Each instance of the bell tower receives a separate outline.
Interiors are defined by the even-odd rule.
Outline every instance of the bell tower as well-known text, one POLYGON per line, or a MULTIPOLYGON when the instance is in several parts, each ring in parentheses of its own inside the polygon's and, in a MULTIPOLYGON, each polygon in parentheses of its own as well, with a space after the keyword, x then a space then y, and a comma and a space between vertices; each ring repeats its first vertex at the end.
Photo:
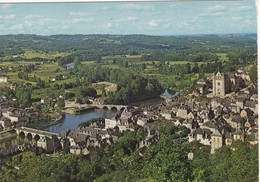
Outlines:
POLYGON ((220 73, 219 71, 215 76, 214 74, 213 81, 213 95, 218 96, 225 96, 226 92, 225 91, 225 75, 220 73))

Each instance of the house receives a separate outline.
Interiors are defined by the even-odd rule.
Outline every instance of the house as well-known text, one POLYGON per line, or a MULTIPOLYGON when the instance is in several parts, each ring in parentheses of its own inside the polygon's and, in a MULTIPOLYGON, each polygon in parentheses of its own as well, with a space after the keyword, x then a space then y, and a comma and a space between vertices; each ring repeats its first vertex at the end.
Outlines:
POLYGON ((141 148, 145 146, 146 147, 150 147, 148 146, 153 145, 157 143, 158 139, 159 139, 157 135, 150 135, 148 136, 143 140, 139 142, 139 147, 141 148))
POLYGON ((248 142, 252 145, 257 145, 258 143, 258 136, 254 135, 256 134, 251 134, 249 135, 248 136, 248 142))
POLYGON ((70 149, 70 152, 71 154, 80 155, 82 150, 80 146, 78 144, 74 146, 73 145, 70 149))
POLYGON ((56 80, 56 77, 54 76, 48 76, 48 79, 53 82, 57 81, 56 80))
POLYGON ((62 75, 62 78, 65 79, 69 78, 69 75, 65 73, 65 74, 62 75))
POLYGON ((27 111, 21 110, 23 109, 18 109, 10 107, 8 108, 6 108, 2 109, 2 115, 6 118, 10 119, 12 123, 16 123, 29 120, 29 118, 26 112, 27 111))
POLYGON ((12 125, 11 120, 7 118, 3 117, 1 117, 0 120, 0 127, 1 125, 3 129, 4 128, 11 127, 12 125))
POLYGON ((45 137, 40 137, 40 138, 37 142, 37 147, 38 147, 42 148, 48 152, 53 152, 54 150, 59 148, 60 147, 60 143, 58 138, 55 136, 54 136, 51 138, 44 136, 45 137))
POLYGON ((0 77, 0 83, 5 83, 9 80, 8 79, 7 77, 0 77))
POLYGON ((249 101, 248 99, 245 103, 244 108, 248 108, 251 109, 256 115, 258 112, 258 103, 254 101, 249 101))
POLYGON ((242 97, 238 97, 236 101, 236 105, 240 107, 242 110, 244 107, 244 103, 245 105, 246 98, 242 97))
POLYGON ((191 150, 188 154, 188 160, 193 160, 194 158, 194 152, 191 150))
POLYGON ((233 140, 233 134, 229 132, 228 131, 225 135, 225 140, 224 138, 225 144, 226 146, 230 146, 232 144, 233 140))
POLYGON ((172 119, 174 116, 173 112, 169 110, 165 110, 164 112, 161 112, 162 117, 163 117, 168 120, 172 119))
POLYGON ((121 116, 130 117, 132 117, 140 114, 140 110, 138 109, 136 109, 132 107, 127 107, 126 110, 125 108, 121 114, 121 116))
POLYGON ((246 121, 244 118, 243 118, 238 114, 234 114, 229 118, 224 118, 231 127, 235 129, 239 129, 243 128, 246 121))
POLYGON ((105 129, 112 128, 112 129, 117 126, 117 123, 118 121, 115 117, 110 119, 106 118, 105 121, 105 129))
POLYGON ((42 98, 41 99, 41 104, 42 104, 48 105, 52 102, 54 101, 50 98, 48 97, 44 97, 42 98))
POLYGON ((195 89, 196 87, 197 89, 198 90, 200 94, 206 94, 208 91, 209 87, 209 83, 206 79, 202 78, 198 80, 195 85, 195 89))
POLYGON ((236 141, 237 140, 244 141, 244 132, 241 130, 237 130, 237 131, 233 133, 233 140, 236 141))
POLYGON ((103 105, 107 103, 107 101, 108 100, 104 99, 95 98, 93 102, 93 104, 98 105, 103 105))
POLYGON ((180 107, 179 107, 177 112, 176 115, 177 116, 183 118, 187 118, 188 112, 190 111, 188 107, 186 106, 182 106, 180 107))
POLYGON ((247 118, 253 115, 253 111, 252 111, 248 108, 243 110, 242 110, 240 115, 241 115, 242 118, 247 118))
POLYGON ((211 135, 211 154, 215 153, 216 151, 217 150, 221 148, 223 144, 223 138, 219 131, 216 129, 211 135))
POLYGON ((195 130, 187 137, 189 138, 188 141, 191 142, 195 140, 200 141, 198 142, 204 145, 211 145, 211 141, 210 138, 212 133, 209 129, 205 129, 199 128, 195 130))

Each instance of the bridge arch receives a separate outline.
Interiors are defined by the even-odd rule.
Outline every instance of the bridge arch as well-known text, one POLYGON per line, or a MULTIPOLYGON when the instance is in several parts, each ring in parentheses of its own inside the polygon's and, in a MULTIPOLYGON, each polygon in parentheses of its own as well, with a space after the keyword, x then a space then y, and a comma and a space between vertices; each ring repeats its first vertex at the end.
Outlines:
POLYGON ((34 138, 37 142, 41 137, 37 134, 34 136, 34 138))
POLYGON ((27 137, 29 141, 30 139, 30 142, 33 138, 33 135, 31 133, 27 133, 26 137, 27 137))
POLYGON ((115 106, 112 106, 111 109, 113 111, 117 111, 119 109, 115 106))
POLYGON ((101 109, 108 110, 108 108, 109 107, 105 106, 101 109))
POLYGON ((26 136, 24 132, 22 131, 18 134, 20 137, 20 138, 24 139, 26 136))
POLYGON ((126 108, 125 107, 121 107, 120 110, 122 113, 126 108))

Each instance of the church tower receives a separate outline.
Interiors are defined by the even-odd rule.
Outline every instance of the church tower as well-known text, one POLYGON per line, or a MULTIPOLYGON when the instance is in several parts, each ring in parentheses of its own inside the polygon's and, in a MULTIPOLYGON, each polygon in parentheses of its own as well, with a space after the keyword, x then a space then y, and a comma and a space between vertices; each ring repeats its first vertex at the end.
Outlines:
POLYGON ((225 96, 226 92, 225 91, 225 75, 220 73, 219 71, 215 76, 214 74, 213 81, 213 95, 218 96, 225 96))
POLYGON ((211 154, 215 153, 216 150, 221 148, 223 144, 223 138, 219 131, 216 129, 211 135, 211 154))

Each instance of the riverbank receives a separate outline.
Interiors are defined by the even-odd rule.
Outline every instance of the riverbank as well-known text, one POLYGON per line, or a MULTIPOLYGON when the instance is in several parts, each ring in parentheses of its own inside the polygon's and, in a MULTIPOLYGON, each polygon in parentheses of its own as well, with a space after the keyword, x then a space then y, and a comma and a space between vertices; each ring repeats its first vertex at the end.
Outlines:
POLYGON ((48 122, 42 122, 34 124, 27 125, 25 126, 33 128, 38 129, 44 129, 55 125, 60 123, 65 116, 65 114, 56 113, 59 115, 58 118, 55 119, 55 120, 48 122))
POLYGON ((17 136, 17 135, 14 129, 9 129, 11 130, 8 130, 0 132, 0 141, 15 137, 17 136))
POLYGON ((72 108, 63 110, 63 112, 67 114, 74 115, 81 114, 82 112, 86 112, 94 109, 98 107, 92 106, 88 106, 90 107, 83 107, 76 109, 77 108, 72 108))

